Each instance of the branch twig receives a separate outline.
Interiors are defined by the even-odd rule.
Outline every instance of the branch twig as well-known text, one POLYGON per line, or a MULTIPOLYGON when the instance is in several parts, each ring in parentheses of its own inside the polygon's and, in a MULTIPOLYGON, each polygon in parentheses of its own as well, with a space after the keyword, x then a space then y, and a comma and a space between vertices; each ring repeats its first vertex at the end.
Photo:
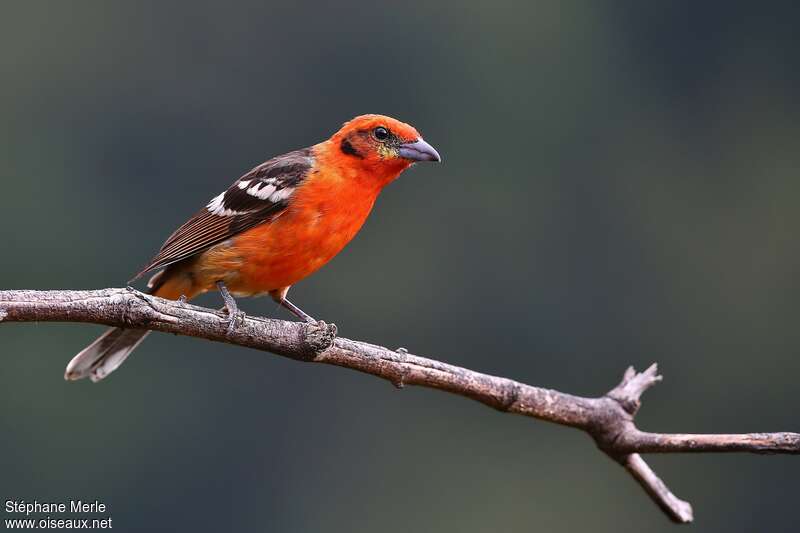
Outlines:
POLYGON ((691 505, 675 496, 645 462, 639 453, 739 452, 800 454, 800 433, 709 434, 664 434, 644 432, 635 427, 634 417, 641 403, 641 394, 661 379, 654 364, 643 372, 627 369, 620 384, 600 398, 586 398, 524 384, 510 379, 488 375, 408 353, 402 349, 395 351, 377 345, 336 337, 336 327, 323 322, 313 325, 262 318, 247 317, 239 328, 229 334, 227 318, 223 313, 200 307, 150 296, 129 288, 86 291, 0 291, 0 322, 32 322, 52 321, 83 322, 152 330, 196 337, 267 351, 301 361, 331 364, 356 370, 388 380, 397 386, 416 385, 438 389, 471 398, 503 412, 514 413, 580 429, 591 435, 601 450, 624 467, 674 522, 685 523, 693 520, 691 505))

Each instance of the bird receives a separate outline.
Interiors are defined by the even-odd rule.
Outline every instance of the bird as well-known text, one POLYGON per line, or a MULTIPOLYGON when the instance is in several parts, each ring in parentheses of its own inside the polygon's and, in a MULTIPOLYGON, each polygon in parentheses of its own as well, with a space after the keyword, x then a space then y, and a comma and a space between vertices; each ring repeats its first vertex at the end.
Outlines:
MULTIPOLYGON (((361 229, 382 189, 417 162, 441 162, 441 157, 434 147, 427 143, 413 126, 385 115, 367 114, 349 120, 328 139, 315 145, 274 157, 248 171, 170 235, 157 253, 130 282, 156 270, 147 283, 147 293, 167 299, 185 301, 210 291, 219 291, 227 310, 229 332, 234 331, 241 313, 234 297, 268 296, 303 322, 315 323, 315 319, 286 298, 290 287, 320 269, 342 250, 361 229)), ((95 382, 102 380, 119 367, 148 334, 149 330, 114 327, 110 329, 71 359, 65 371, 65 380, 76 380, 88 377, 95 382)))

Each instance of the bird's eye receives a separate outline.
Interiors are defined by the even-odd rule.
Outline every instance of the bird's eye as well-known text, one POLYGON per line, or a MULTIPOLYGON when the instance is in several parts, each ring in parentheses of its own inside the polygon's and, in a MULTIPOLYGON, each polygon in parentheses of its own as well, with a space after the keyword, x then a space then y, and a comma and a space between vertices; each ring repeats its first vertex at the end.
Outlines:
POLYGON ((376 139, 380 141, 383 141, 389 138, 389 132, 386 128, 382 127, 378 127, 373 130, 373 134, 376 139))

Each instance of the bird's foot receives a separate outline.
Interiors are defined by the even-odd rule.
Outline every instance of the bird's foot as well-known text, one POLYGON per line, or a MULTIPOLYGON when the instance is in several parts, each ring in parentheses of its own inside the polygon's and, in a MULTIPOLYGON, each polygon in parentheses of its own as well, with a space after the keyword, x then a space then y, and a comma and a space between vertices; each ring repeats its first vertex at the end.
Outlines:
POLYGON ((229 336, 233 334, 239 327, 244 325, 247 316, 245 312, 237 309, 232 312, 226 305, 219 310, 226 312, 228 315, 228 325, 226 333, 229 336))
POLYGON ((312 348, 316 355, 332 346, 338 332, 337 326, 333 323, 329 324, 321 320, 317 321, 313 320, 307 322, 305 334, 306 341, 312 348))
POLYGON ((246 314, 242 311, 240 311, 235 300, 225 285, 223 281, 218 281, 217 284, 218 289, 226 305, 220 310, 224 310, 228 316, 228 322, 227 335, 232 335, 239 326, 245 324, 246 314))

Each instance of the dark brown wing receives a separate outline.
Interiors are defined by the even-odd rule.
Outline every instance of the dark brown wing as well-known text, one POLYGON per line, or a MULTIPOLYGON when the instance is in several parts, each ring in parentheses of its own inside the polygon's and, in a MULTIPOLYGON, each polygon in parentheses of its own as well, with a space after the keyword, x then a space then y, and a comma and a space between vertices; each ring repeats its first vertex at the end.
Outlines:
POLYGON ((185 259, 257 225, 273 219, 288 206, 291 196, 307 175, 313 164, 312 150, 308 148, 276 157, 256 167, 240 178, 226 191, 212 199, 208 205, 175 231, 165 242, 157 255, 135 276, 134 281, 147 272, 185 259))

